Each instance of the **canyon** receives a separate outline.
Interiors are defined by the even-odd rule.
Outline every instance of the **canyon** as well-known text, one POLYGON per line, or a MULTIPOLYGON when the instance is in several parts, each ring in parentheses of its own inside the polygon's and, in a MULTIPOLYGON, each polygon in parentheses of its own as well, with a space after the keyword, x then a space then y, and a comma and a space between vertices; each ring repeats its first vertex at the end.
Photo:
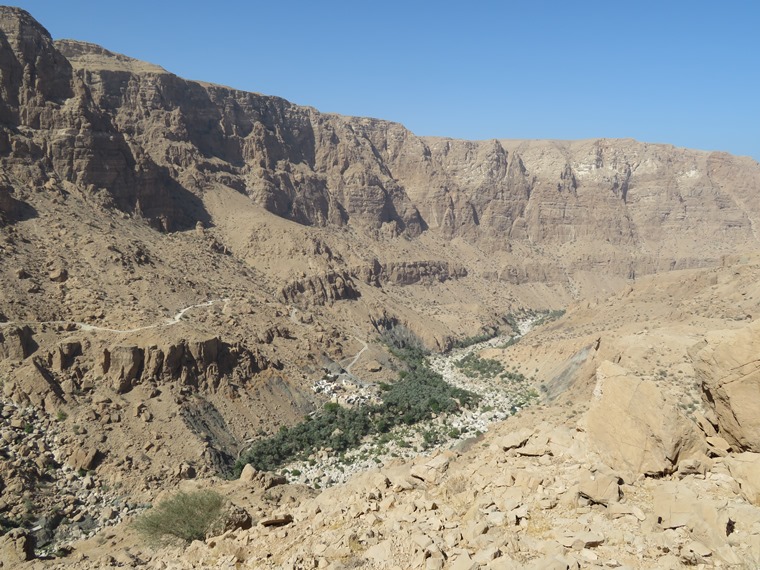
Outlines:
POLYGON ((760 562, 760 509, 757 347, 760 164, 749 158, 621 139, 468 141, 417 136, 396 122, 323 113, 279 98, 183 79, 159 67, 77 40, 55 40, 29 13, 0 6, 0 437, 0 562, 13 568, 194 567, 299 568, 403 568, 756 567, 760 562), (432 446, 410 433, 397 456, 381 455, 370 470, 339 465, 346 475, 306 481, 308 461, 338 466, 325 448, 284 474, 246 468, 233 478, 233 465, 253 443, 287 430, 332 403, 349 408, 377 397, 411 368, 387 340, 391 331, 411 337, 446 380, 470 387, 462 359, 469 353, 512 375, 479 378, 497 387, 521 379, 519 406, 495 398, 455 415, 431 418, 438 431, 457 433, 432 446), (180 490, 215 489, 251 518, 249 528, 230 528, 189 545, 148 546, 131 525, 152 505, 180 490), (517 327, 529 317, 533 331, 517 327))

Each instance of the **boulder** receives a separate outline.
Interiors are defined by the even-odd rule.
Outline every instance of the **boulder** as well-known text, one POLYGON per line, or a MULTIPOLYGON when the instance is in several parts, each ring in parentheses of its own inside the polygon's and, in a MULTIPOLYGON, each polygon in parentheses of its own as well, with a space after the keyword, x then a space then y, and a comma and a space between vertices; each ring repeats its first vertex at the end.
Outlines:
POLYGON ((424 463, 413 465, 410 470, 410 475, 415 478, 431 484, 436 484, 448 468, 450 462, 453 458, 455 454, 448 452, 439 452, 424 463))
POLYGON ((31 362, 27 362, 12 373, 9 380, 5 384, 3 389, 5 396, 10 398, 16 403, 22 405, 30 404, 47 411, 57 408, 63 403, 63 392, 60 386, 40 362, 35 357, 31 362))
POLYGON ((250 529, 253 523, 251 515, 243 508, 233 504, 229 504, 219 518, 210 528, 206 534, 207 538, 220 535, 228 531, 240 529, 245 530, 250 529))
POLYGON ((60 372, 69 368, 74 362, 75 358, 82 355, 82 347, 80 342, 76 341, 66 341, 58 344, 58 345, 50 355, 49 360, 52 369, 60 372))
POLYGON ((0 329, 0 359, 23 360, 32 354, 38 348, 33 339, 33 331, 27 326, 22 327, 12 327, 0 329))
POLYGON ((601 473, 593 473, 587 470, 582 470, 579 479, 578 493, 593 503, 598 504, 607 505, 618 502, 621 497, 620 484, 620 480, 616 475, 601 473))
POLYGON ((276 474, 269 472, 262 472, 258 471, 250 464, 246 464, 242 470, 238 481, 255 490, 266 490, 276 486, 286 484, 287 480, 285 476, 276 474))
POLYGON ((495 444, 505 451, 516 448, 519 448, 523 446, 533 434, 533 430, 527 429, 522 429, 512 432, 495 440, 495 444))
POLYGON ((0 561, 8 568, 12 568, 19 564, 34 559, 33 540, 25 529, 17 528, 11 530, 4 535, 0 537, 0 561))
POLYGON ((263 527, 282 526, 292 523, 293 519, 292 515, 288 514, 274 514, 273 516, 266 517, 259 521, 259 525, 263 527))
POLYGON ((732 476, 738 482, 742 495, 751 503, 760 507, 760 453, 747 452, 732 456, 724 460, 732 476))
POLYGON ((54 282, 61 283, 65 282, 68 278, 68 273, 66 269, 62 267, 56 267, 50 271, 48 275, 50 281, 54 282))
POLYGON ((636 377, 627 370, 608 361, 604 361, 596 371, 597 380, 589 410, 579 423, 579 428, 586 432, 590 447, 596 451, 605 463, 614 469, 640 474, 656 475, 674 472, 680 459, 701 453, 704 445, 699 438, 695 424, 687 419, 666 399, 655 383, 636 377))
POLYGON ((83 470, 88 471, 94 468, 97 464, 100 458, 100 452, 94 448, 90 449, 82 448, 78 448, 72 455, 67 462, 74 470, 83 470))
POLYGON ((140 376, 143 366, 144 350, 136 346, 127 346, 117 345, 106 351, 104 361, 104 372, 106 372, 111 380, 113 389, 118 393, 123 393, 129 391, 140 376))
POLYGON ((717 421, 719 435, 729 442, 734 448, 745 451, 760 452, 760 361, 757 356, 760 351, 760 319, 745 327, 737 330, 712 332, 701 342, 691 348, 689 353, 692 358, 697 379, 701 381, 703 396, 706 406, 714 411, 717 421))
POLYGON ((664 530, 683 528, 688 531, 690 537, 714 551, 721 549, 726 545, 727 535, 726 526, 729 520, 729 508, 726 502, 699 495, 692 489, 676 481, 663 481, 654 491, 652 509, 655 523, 664 530))

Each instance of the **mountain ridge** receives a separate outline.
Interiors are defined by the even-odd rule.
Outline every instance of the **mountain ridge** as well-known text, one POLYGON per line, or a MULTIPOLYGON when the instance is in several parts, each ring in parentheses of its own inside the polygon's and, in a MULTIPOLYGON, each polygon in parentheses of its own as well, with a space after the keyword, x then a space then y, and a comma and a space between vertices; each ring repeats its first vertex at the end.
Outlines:
POLYGON ((184 79, 156 66, 77 40, 57 40, 21 9, 0 7, 0 446, 0 566, 27 568, 177 567, 452 569, 757 567, 760 562, 760 432, 757 354, 760 304, 759 163, 730 155, 620 139, 565 141, 491 139, 476 141, 417 136, 397 122, 324 113, 277 98, 184 79), (184 495, 219 493, 228 509, 190 545, 151 547, 132 525, 184 495))

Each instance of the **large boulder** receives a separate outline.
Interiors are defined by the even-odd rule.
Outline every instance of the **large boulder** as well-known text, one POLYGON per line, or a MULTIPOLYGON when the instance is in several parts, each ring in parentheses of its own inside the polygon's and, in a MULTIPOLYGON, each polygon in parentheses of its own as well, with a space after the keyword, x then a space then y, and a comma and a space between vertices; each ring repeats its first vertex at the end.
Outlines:
POLYGON ((64 402, 62 389, 42 363, 35 357, 12 372, 3 387, 3 394, 17 404, 22 406, 31 405, 40 408, 49 412, 57 408, 64 402))
POLYGON ((714 411, 717 419, 719 435, 725 439, 736 449, 747 451, 760 452, 760 358, 760 320, 738 330, 728 331, 715 331, 708 334, 704 340, 693 347, 690 351, 697 377, 701 382, 705 404, 714 411))
POLYGON ((112 347, 104 353, 103 368, 111 380, 112 386, 117 393, 123 393, 129 391, 140 377, 143 367, 144 353, 143 349, 136 346, 117 345, 112 347))
POLYGON ((21 327, 11 327, 0 329, 0 359, 23 360, 36 351, 37 345, 33 338, 33 331, 26 325, 21 327))
POLYGON ((34 549, 33 539, 25 529, 17 528, 11 530, 0 538, 0 562, 4 564, 4 567, 10 568, 34 558, 34 549))
POLYGON ((597 381, 589 410, 579 423, 579 427, 586 432, 590 447, 597 452, 605 463, 616 470, 636 474, 658 475, 674 472, 680 459, 702 454, 703 444, 698 436, 696 426, 667 401, 654 382, 636 377, 627 370, 605 360, 597 370, 596 377, 597 381))
POLYGON ((730 457, 725 460, 731 474, 738 483, 742 494, 748 501, 756 505, 760 506, 760 454, 756 453, 748 452, 735 455, 730 457))

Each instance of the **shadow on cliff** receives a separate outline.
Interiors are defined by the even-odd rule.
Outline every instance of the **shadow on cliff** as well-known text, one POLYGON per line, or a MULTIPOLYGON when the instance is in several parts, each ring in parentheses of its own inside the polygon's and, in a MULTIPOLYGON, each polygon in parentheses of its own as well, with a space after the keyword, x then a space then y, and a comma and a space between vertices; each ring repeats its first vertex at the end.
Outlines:
POLYGON ((158 167, 160 174, 158 196, 153 188, 147 185, 141 193, 140 202, 148 204, 142 211, 143 216, 149 219, 153 225, 166 232, 191 230, 195 228, 197 223, 201 222, 205 228, 212 225, 210 216, 201 199, 175 179, 170 176, 167 167, 158 167))
POLYGON ((38 217, 38 212, 33 206, 12 196, 12 189, 8 187, 0 187, 0 227, 36 218, 38 217))

